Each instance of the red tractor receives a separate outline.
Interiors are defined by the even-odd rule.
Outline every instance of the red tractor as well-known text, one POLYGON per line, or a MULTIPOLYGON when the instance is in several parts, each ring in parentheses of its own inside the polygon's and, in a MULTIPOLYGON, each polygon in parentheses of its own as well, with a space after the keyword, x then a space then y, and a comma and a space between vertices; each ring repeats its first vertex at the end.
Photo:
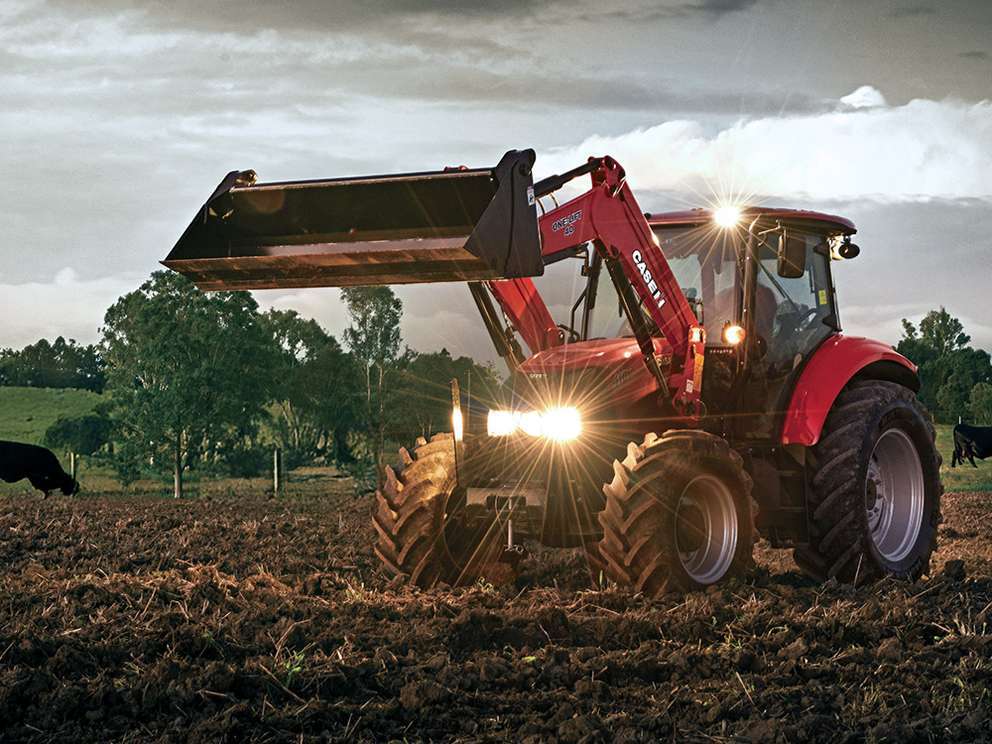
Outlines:
POLYGON ((252 171, 233 172, 222 182, 164 262, 205 290, 466 281, 493 343, 512 373, 510 398, 487 408, 453 394, 453 431, 400 451, 400 465, 387 471, 375 508, 376 551, 386 569, 422 586, 473 582, 497 559, 513 562, 525 536, 551 546, 584 547, 594 571, 649 595, 705 587, 748 570, 759 533, 777 547, 793 547, 797 565, 815 578, 862 582, 887 574, 914 580, 927 570, 940 519, 940 462, 930 418, 915 396, 920 383, 914 365, 883 343, 842 334, 830 262, 856 257, 853 223, 843 218, 809 211, 752 207, 644 215, 616 160, 598 157, 568 172, 533 182, 534 151, 508 151, 496 167, 347 179, 262 184, 252 171), (592 178, 589 190, 559 205, 552 194, 583 175, 592 178), (532 279, 543 277, 562 311, 555 318, 532 279))

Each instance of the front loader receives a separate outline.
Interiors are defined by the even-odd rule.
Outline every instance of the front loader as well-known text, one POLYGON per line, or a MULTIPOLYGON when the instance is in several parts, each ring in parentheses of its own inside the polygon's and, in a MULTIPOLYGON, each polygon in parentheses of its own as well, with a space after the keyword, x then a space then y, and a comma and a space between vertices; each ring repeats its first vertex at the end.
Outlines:
POLYGON ((940 517, 939 461, 930 418, 916 398, 919 382, 914 365, 883 343, 842 334, 830 263, 855 257, 854 225, 843 218, 807 211, 753 207, 643 214, 619 164, 610 157, 591 158, 571 171, 533 182, 533 151, 509 151, 496 167, 334 180, 258 184, 252 171, 229 173, 163 262, 206 290, 456 281, 466 282, 488 333, 511 373, 511 396, 480 413, 476 402, 453 395, 453 431, 400 451, 398 467, 387 469, 373 515, 377 553, 385 569, 420 586, 472 583, 496 562, 515 563, 524 537, 552 546, 585 548, 591 570, 650 595, 707 586, 746 572, 759 534, 778 547, 792 547, 797 564, 813 577, 861 583, 886 574, 913 579, 927 571, 940 517), (556 293, 579 287, 559 316, 543 301, 539 285, 556 293), (590 188, 559 205, 554 193, 587 176, 590 188))

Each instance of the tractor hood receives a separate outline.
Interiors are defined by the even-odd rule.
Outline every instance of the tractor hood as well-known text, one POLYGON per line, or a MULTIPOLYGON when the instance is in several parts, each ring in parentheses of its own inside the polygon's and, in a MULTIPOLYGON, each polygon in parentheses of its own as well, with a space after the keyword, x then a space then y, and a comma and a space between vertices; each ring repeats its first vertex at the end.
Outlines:
MULTIPOLYGON (((613 339, 599 339, 562 345, 539 352, 520 364, 520 371, 526 374, 549 373, 606 367, 627 369, 628 366, 643 366, 637 342, 632 336, 613 339)), ((654 339, 656 353, 662 355, 671 353, 670 347, 664 339, 654 339)))
MULTIPOLYGON (((644 364, 636 339, 629 337, 613 339, 600 339, 563 345, 539 352, 522 363, 518 369, 519 380, 515 387, 517 394, 526 400, 532 398, 542 402, 554 401, 562 405, 576 405, 587 411, 606 410, 634 403, 657 391, 656 381, 644 364)), ((671 355, 670 347, 664 339, 655 339, 655 351, 660 356, 671 355)))

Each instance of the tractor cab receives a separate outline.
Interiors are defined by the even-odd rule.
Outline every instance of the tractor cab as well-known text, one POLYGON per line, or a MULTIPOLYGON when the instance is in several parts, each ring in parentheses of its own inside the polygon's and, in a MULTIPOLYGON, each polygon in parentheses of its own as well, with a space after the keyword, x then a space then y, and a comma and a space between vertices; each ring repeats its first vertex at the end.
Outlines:
POLYGON ((734 420, 722 422, 726 432, 745 438, 771 438, 788 403, 794 380, 818 346, 841 329, 830 261, 857 256, 858 248, 849 241, 856 227, 846 218, 809 211, 755 207, 733 212, 700 210, 653 215, 648 219, 662 249, 706 332, 706 357, 703 398, 710 416, 734 413, 734 420))
MULTIPOLYGON (((735 428, 745 438, 771 438, 781 412, 786 409, 792 381, 818 346, 841 328, 830 267, 831 259, 851 258, 859 251, 849 240, 856 227, 846 218, 801 210, 753 207, 741 210, 694 210, 647 215, 651 230, 695 316, 705 330, 704 403, 710 416, 735 413, 734 421, 710 422, 735 428)), ((616 408, 657 390, 641 363, 632 325, 602 254, 587 246, 571 254, 557 257, 534 282, 561 332, 561 344, 524 360, 520 369, 525 376, 536 380, 607 367, 626 384, 607 385, 609 415, 616 417, 616 408)), ((670 354, 670 347, 640 301, 637 308, 651 332, 658 356, 670 354)), ((588 400, 584 408, 596 407, 588 400)))

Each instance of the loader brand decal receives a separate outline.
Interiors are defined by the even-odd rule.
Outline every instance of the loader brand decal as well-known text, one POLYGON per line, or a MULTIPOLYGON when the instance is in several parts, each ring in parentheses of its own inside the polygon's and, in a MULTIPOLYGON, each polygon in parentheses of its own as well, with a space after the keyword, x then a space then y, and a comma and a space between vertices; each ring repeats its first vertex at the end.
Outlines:
POLYGON ((582 209, 573 212, 554 221, 551 227, 553 232, 563 231, 564 236, 571 236, 575 231, 575 223, 581 221, 582 217, 582 209))
POLYGON ((647 267, 640 250, 635 250, 632 254, 632 258, 641 274, 647 288, 652 297, 660 308, 664 305, 666 301, 647 267))

